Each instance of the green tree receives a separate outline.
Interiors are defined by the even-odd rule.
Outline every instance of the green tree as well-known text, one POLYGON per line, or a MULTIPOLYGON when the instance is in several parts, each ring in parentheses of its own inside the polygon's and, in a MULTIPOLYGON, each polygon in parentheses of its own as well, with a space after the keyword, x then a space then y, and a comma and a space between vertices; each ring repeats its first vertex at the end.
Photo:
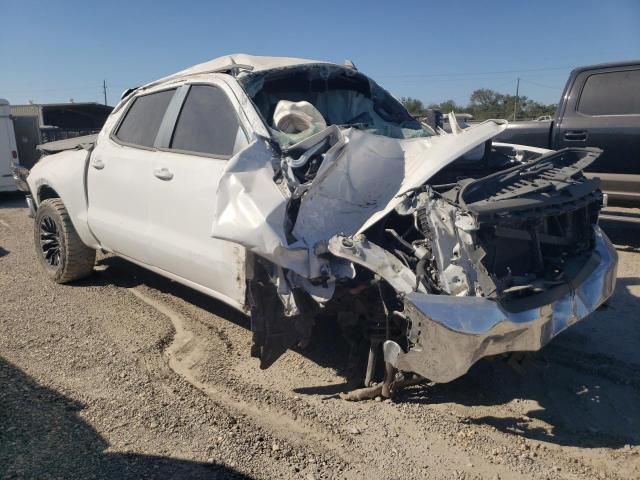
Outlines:
POLYGON ((441 110, 443 114, 447 114, 450 112, 462 113, 466 110, 462 105, 458 105, 454 100, 449 99, 439 104, 433 104, 429 105, 429 108, 433 108, 441 110))
POLYGON ((424 111, 424 105, 422 101, 411 97, 402 97, 401 102, 404 106, 411 114, 416 115, 422 114, 424 111))
POLYGON ((509 96, 500 93, 490 89, 477 89, 471 93, 468 109, 470 113, 478 120, 484 120, 488 118, 494 118, 505 117, 506 109, 509 103, 509 96))
MULTIPOLYGON (((490 118, 506 118, 512 121, 516 107, 516 97, 513 95, 500 93, 490 89, 478 89, 471 94, 468 109, 468 113, 472 114, 476 120, 484 120, 490 118)), ((517 104, 517 116, 516 120, 523 120, 534 119, 540 116, 545 115, 554 116, 557 105, 545 105, 530 99, 523 95, 518 97, 517 104)))
MULTIPOLYGON (((474 120, 482 121, 491 118, 504 118, 512 121, 516 104, 516 97, 513 95, 501 93, 491 89, 484 88, 475 90, 470 94, 469 103, 465 106, 456 104, 454 100, 447 100, 438 104, 431 104, 427 107, 441 110, 445 114, 453 111, 456 113, 467 113, 472 115, 474 120)), ((532 120, 544 115, 554 116, 556 108, 555 104, 546 105, 530 99, 523 95, 518 97, 517 117, 516 120, 532 120)))

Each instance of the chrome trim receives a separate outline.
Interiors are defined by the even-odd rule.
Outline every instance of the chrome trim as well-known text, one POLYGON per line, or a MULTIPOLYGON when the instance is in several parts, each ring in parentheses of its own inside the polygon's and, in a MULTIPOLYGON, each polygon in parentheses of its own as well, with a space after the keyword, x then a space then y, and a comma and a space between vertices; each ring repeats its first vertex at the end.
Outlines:
POLYGON ((465 374, 474 363, 484 357, 515 351, 537 351, 567 328, 588 316, 612 295, 615 287, 617 266, 617 252, 609 240, 599 227, 594 226, 596 243, 593 255, 599 257, 599 264, 591 274, 571 292, 551 303, 515 313, 507 311, 495 301, 480 297, 459 297, 426 294, 415 292, 407 294, 404 300, 405 314, 411 321, 409 340, 412 345, 406 354, 396 342, 386 341, 383 346, 385 360, 400 370, 417 373, 435 382, 443 383, 451 381, 465 374))
POLYGON ((33 197, 29 194, 25 197, 27 205, 29 208, 29 212, 28 216, 31 218, 35 218, 37 208, 35 204, 33 197))

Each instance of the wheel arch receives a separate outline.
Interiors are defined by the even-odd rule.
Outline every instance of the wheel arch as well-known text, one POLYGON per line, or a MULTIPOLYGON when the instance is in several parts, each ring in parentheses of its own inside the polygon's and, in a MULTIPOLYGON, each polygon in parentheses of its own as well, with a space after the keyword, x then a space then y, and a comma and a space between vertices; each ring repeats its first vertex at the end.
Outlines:
POLYGON ((43 201, 47 199, 56 198, 61 198, 59 194, 51 187, 45 184, 40 186, 36 194, 36 200, 38 205, 43 201))
POLYGON ((86 187, 86 171, 90 154, 85 150, 70 150, 43 157, 31 170, 27 179, 31 191, 34 195, 35 202, 38 208, 42 201, 53 198, 60 198, 65 206, 75 229, 81 239, 86 245, 95 249, 100 247, 98 240, 92 235, 88 223, 88 207, 86 187))

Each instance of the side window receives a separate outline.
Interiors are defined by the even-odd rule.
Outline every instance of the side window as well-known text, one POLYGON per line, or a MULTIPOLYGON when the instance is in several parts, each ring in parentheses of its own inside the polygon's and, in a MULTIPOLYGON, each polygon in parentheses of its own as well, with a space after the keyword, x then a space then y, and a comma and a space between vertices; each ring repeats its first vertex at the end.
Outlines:
POLYGON ((587 115, 621 115, 640 114, 640 70, 628 70, 595 74, 589 76, 586 81, 578 105, 578 111, 587 115))
POLYGON ((127 112, 117 131, 115 136, 123 142, 148 147, 153 147, 156 136, 169 103, 176 89, 172 89, 137 97, 127 112))
POLYGON ((187 151, 225 157, 232 156, 239 136, 244 136, 234 109, 226 94, 219 88, 213 86, 199 85, 193 85, 190 89, 178 118, 170 145, 171 149, 187 151))

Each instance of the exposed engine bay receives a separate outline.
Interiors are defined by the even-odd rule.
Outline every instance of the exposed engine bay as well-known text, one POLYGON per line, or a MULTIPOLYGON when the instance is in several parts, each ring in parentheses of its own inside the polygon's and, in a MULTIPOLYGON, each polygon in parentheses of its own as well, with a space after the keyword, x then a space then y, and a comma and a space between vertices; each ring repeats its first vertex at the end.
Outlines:
MULTIPOLYGON (((477 179, 469 178, 460 179, 456 183, 427 185, 415 190, 408 195, 402 209, 395 210, 413 217, 413 237, 387 230, 404 248, 397 253, 407 262, 411 262, 417 278, 429 292, 453 295, 472 295, 498 299, 502 301, 545 291, 565 282, 568 274, 566 270, 572 259, 591 252, 594 245, 592 225, 596 223, 602 200, 597 181, 586 179, 580 172, 598 157, 598 151, 568 150, 545 155, 528 163, 515 166, 477 179)), ((448 173, 445 169, 439 176, 446 177, 448 173)))
POLYGON ((217 212, 212 235, 242 244, 253 254, 248 283, 254 335, 253 353, 267 369, 287 348, 308 343, 314 323, 328 315, 335 318, 355 349, 370 352, 353 358, 367 359, 366 368, 357 361, 348 368, 365 371, 365 386, 370 386, 384 363, 386 381, 375 387, 388 397, 395 386, 422 376, 441 382, 457 378, 481 357, 518 350, 538 349, 565 328, 595 309, 612 292, 616 261, 597 225, 602 200, 598 180, 589 180, 581 173, 601 152, 596 149, 566 149, 557 152, 493 143, 490 139, 505 128, 505 121, 488 121, 471 128, 437 135, 413 119, 395 99, 362 74, 343 68, 311 65, 303 68, 277 70, 244 77, 244 87, 269 127, 272 139, 254 144, 242 158, 232 159, 218 190, 234 201, 224 205, 236 215, 231 223, 228 209, 217 212), (576 305, 579 287, 596 275, 605 278, 593 298, 576 305), (448 358, 431 358, 439 348, 449 349, 448 358), (265 149, 272 159, 269 166, 258 162, 265 149), (450 309, 450 318, 437 319, 440 307, 450 309), (269 229, 250 228, 260 216, 269 229), (580 316, 566 312, 567 302, 575 304, 580 316), (530 322, 531 329, 522 329, 522 321, 530 322), (554 329, 541 326, 554 321, 554 329))

